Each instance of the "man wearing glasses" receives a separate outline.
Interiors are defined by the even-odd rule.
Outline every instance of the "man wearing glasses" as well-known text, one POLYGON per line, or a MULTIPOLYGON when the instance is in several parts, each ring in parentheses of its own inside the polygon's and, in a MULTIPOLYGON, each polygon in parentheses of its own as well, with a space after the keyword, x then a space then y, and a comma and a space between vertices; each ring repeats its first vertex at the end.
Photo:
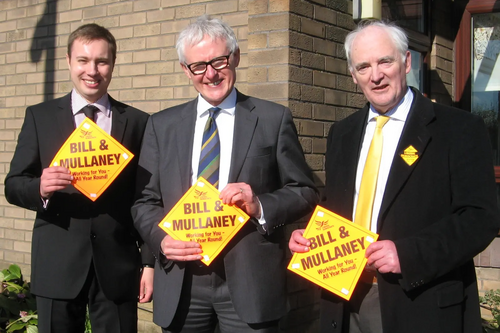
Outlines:
POLYGON ((240 60, 240 51, 233 30, 220 20, 202 16, 180 33, 176 47, 182 68, 199 94, 195 100, 162 111, 151 116, 147 126, 139 161, 138 188, 140 192, 132 210, 137 228, 154 253, 159 263, 155 271, 154 320, 164 331, 189 333, 214 332, 217 326, 220 333, 249 332, 278 332, 278 320, 286 313, 285 259, 283 226, 311 212, 318 201, 318 194, 298 140, 290 110, 284 106, 244 95, 235 89, 236 69, 240 60), (219 189, 221 201, 225 204, 234 204, 243 209, 251 218, 208 267, 201 263, 202 249, 198 243, 177 241, 160 229, 158 224, 196 180, 201 175, 219 189))

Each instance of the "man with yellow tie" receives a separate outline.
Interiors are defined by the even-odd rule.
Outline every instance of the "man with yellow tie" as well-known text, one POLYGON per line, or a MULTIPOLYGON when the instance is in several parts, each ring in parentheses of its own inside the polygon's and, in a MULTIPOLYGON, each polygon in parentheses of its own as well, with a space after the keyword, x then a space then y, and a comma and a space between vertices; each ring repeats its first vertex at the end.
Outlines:
MULTIPOLYGON (((379 240, 368 247, 366 253, 367 265, 351 298, 348 302, 325 290, 321 299, 321 332, 404 333, 481 332, 478 293, 473 258, 487 246, 498 232, 500 228, 490 144, 483 121, 470 113, 431 102, 415 89, 407 86, 406 76, 412 66, 406 33, 394 24, 377 21, 364 21, 346 37, 345 48, 349 69, 354 81, 363 92, 368 101, 367 106, 331 127, 327 143, 325 200, 324 207, 379 234, 379 240)), ((301 230, 295 230, 290 238, 289 249, 295 252, 307 252, 310 245, 301 230)))

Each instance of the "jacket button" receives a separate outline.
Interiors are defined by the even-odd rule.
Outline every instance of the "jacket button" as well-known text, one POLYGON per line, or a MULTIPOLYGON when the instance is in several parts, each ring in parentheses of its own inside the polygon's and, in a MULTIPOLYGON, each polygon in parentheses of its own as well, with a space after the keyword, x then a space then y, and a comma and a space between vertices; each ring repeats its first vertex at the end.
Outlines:
POLYGON ((334 329, 337 328, 337 323, 334 319, 331 323, 331 325, 334 329))
POLYGON ((93 233, 91 233, 91 239, 94 240, 95 240, 97 236, 93 233))

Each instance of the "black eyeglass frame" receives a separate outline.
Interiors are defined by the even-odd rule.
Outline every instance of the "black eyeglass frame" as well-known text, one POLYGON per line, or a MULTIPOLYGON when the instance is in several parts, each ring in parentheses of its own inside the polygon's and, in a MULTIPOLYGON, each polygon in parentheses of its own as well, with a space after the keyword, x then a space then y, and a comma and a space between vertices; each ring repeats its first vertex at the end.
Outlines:
POLYGON ((185 66, 190 70, 193 75, 201 75, 205 73, 209 65, 215 70, 221 70, 229 66, 229 59, 232 54, 232 52, 231 51, 228 55, 216 57, 211 60, 207 62, 197 62, 189 64, 184 63, 185 66), (205 65, 205 69, 202 72, 196 73, 191 69, 191 66, 195 66, 196 65, 205 65), (213 65, 213 62, 219 61, 223 59, 224 57, 226 60, 226 62, 224 66, 219 68, 215 68, 213 65))

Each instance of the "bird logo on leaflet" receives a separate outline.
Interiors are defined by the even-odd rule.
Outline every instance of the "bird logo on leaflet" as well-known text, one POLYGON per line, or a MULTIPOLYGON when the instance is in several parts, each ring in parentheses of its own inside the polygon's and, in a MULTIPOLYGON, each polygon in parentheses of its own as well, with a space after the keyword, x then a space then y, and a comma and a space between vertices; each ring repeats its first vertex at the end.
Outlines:
POLYGON ((333 227, 333 225, 328 225, 329 220, 324 220, 326 221, 315 221, 316 227, 317 225, 316 230, 325 230, 329 229, 333 227))
POLYGON ((205 191, 197 190, 195 188, 194 192, 195 192, 194 198, 196 199, 203 200, 208 200, 211 198, 206 194, 209 192, 205 191))

